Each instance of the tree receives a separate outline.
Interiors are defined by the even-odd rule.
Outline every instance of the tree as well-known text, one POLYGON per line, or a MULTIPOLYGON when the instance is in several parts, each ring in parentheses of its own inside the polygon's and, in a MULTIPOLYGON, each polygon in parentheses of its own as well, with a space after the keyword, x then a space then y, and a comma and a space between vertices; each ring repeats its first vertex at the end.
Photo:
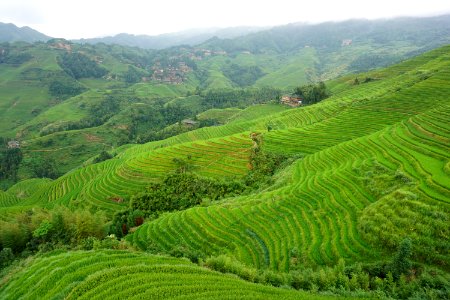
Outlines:
POLYGON ((395 280, 398 280, 402 274, 408 275, 410 269, 412 265, 410 259, 412 252, 412 244, 411 239, 405 237, 400 244, 397 252, 391 264, 392 274, 395 280))
POLYGON ((22 152, 20 148, 15 148, 9 149, 3 148, 5 149, 0 150, 0 179, 5 178, 3 179, 9 178, 15 181, 17 176, 17 172, 20 164, 22 160, 23 156, 22 152))
POLYGON ((295 88, 294 90, 294 94, 301 98, 304 104, 313 104, 318 102, 328 97, 329 95, 326 88, 325 84, 322 82, 317 83, 319 84, 312 84, 300 86, 295 88))
POLYGON ((32 160, 30 164, 30 168, 34 173, 35 176, 39 178, 48 178, 55 179, 59 177, 60 173, 57 167, 56 161, 53 158, 49 157, 43 157, 39 158, 36 158, 32 160))

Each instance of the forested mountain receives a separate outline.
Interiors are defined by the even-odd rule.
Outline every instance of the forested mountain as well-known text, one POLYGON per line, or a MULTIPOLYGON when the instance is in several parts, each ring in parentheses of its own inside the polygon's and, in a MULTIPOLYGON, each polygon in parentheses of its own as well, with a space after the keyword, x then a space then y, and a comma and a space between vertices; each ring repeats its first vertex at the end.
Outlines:
POLYGON ((31 43, 41 41, 46 41, 52 38, 35 30, 29 27, 25 26, 20 28, 13 24, 9 23, 0 23, 0 42, 14 42, 19 41, 31 43))
POLYGON ((218 28, 190 30, 172 33, 163 34, 155 36, 143 35, 136 35, 124 33, 106 37, 72 40, 75 42, 93 44, 101 43, 110 44, 114 44, 133 47, 139 47, 145 49, 162 49, 180 45, 185 45, 194 46, 202 43, 213 37, 224 38, 233 38, 245 35, 266 29, 263 27, 232 27, 228 28, 218 28))

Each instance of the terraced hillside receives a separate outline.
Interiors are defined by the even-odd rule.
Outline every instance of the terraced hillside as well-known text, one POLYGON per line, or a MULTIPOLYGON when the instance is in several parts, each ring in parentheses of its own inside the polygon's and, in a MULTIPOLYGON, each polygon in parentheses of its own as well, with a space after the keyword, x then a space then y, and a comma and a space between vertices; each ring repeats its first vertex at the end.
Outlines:
POLYGON ((48 205, 62 204, 72 206, 88 206, 105 210, 111 213, 124 207, 129 196, 141 191, 150 183, 156 181, 176 169, 175 158, 187 160, 194 166, 197 173, 204 176, 217 177, 239 177, 245 175, 248 170, 248 159, 252 142, 247 134, 238 134, 231 136, 203 141, 182 143, 167 147, 161 147, 152 151, 131 152, 135 155, 125 155, 127 151, 118 157, 101 163, 88 166, 74 171, 54 181, 37 192, 22 204, 38 203, 48 205))
MULTIPOLYGON (((367 78, 364 83, 355 84, 355 76, 345 77, 330 83, 334 95, 320 104, 285 111, 246 121, 238 119, 223 126, 203 128, 164 140, 128 148, 112 159, 76 170, 40 188, 28 198, 20 200, 20 206, 1 208, 2 215, 8 215, 31 206, 49 206, 61 204, 73 207, 81 206, 104 210, 111 214, 125 207, 129 196, 143 190, 149 183, 157 181, 176 168, 174 158, 190 160, 198 174, 217 178, 243 176, 247 173, 252 142, 249 136, 251 132, 264 132, 262 149, 269 152, 299 155, 303 158, 276 176, 274 185, 258 193, 231 199, 206 207, 197 207, 179 212, 165 214, 141 227, 128 239, 141 249, 171 251, 180 247, 200 253, 203 257, 226 254, 250 266, 286 271, 300 264, 305 266, 334 265, 340 257, 352 262, 376 260, 390 254, 405 236, 411 237, 419 260, 448 269, 449 263, 448 224, 450 208, 449 179, 449 106, 450 45, 389 68, 358 75, 367 78)), ((11 197, 1 202, 12 203, 11 197)))
MULTIPOLYGON (((395 249, 401 239, 407 236, 411 238, 420 259, 447 269, 450 263, 448 238, 450 231, 448 224, 450 209, 449 141, 450 136, 449 113, 450 48, 448 46, 387 69, 366 74, 369 82, 348 88, 353 82, 354 77, 344 78, 335 83, 335 95, 327 101, 304 109, 293 110, 269 117, 271 122, 280 129, 264 134, 264 148, 268 151, 301 154, 305 157, 297 161, 290 173, 286 173, 273 188, 261 193, 227 201, 221 204, 205 207, 199 207, 166 215, 139 228, 129 239, 143 249, 149 248, 169 251, 180 246, 198 251, 207 256, 226 253, 249 265, 283 271, 292 268, 292 259, 300 260, 303 265, 334 264, 340 258, 356 261, 365 261, 382 257, 395 249)), ((253 128, 264 128, 269 119, 251 124, 253 128)), ((238 124, 223 127, 229 130, 238 124)))
POLYGON ((199 267, 185 260, 159 256, 154 256, 124 251, 79 251, 66 253, 53 253, 35 258, 25 266, 17 268, 0 286, 0 299, 134 299, 265 299, 334 299, 334 297, 316 296, 302 292, 279 289, 247 282, 232 276, 222 274, 199 267))

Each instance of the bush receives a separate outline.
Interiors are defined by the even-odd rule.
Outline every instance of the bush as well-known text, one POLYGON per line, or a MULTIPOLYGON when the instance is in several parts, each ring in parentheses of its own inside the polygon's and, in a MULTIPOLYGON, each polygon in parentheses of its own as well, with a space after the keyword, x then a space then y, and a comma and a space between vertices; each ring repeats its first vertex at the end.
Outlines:
MULTIPOLYGON (((132 210, 140 210, 147 215, 157 212, 161 212, 178 210, 182 210, 200 204, 204 198, 215 200, 227 196, 233 195, 241 192, 246 188, 243 184, 237 181, 222 181, 198 176, 193 174, 185 173, 171 174, 164 178, 163 183, 156 183, 151 185, 146 192, 137 195, 131 198, 130 206, 132 210)), ((188 168, 184 166, 184 171, 188 168)))
POLYGON ((11 264, 15 257, 11 248, 3 248, 0 252, 0 269, 4 268, 11 264))

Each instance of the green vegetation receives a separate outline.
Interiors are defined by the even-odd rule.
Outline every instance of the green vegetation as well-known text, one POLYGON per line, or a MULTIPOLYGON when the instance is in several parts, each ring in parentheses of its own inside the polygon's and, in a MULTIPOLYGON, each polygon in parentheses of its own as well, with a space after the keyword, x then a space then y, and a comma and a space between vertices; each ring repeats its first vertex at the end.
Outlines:
POLYGON ((166 299, 185 298, 206 299, 229 298, 227 299, 246 298, 260 299, 268 297, 272 299, 335 299, 329 296, 316 296, 308 293, 274 288, 247 282, 237 278, 199 267, 182 259, 172 258, 125 251, 99 250, 101 251, 79 251, 67 253, 54 252, 34 258, 27 267, 17 266, 5 284, 0 287, 0 298, 5 299, 33 299, 37 298, 44 299, 58 298, 73 299, 98 299, 137 298, 166 299))
POLYGON ((224 75, 228 77, 232 81, 240 87, 244 87, 253 85, 256 81, 264 75, 264 72, 258 66, 254 66, 244 67, 237 64, 231 64, 224 66, 223 71, 224 75))
POLYGON ((240 193, 244 190, 244 186, 239 181, 219 181, 207 178, 200 177, 187 173, 186 162, 181 167, 178 165, 177 171, 180 173, 167 176, 161 183, 156 183, 149 186, 146 192, 137 195, 132 198, 130 203, 131 209, 142 211, 148 215, 163 212, 170 211, 183 210, 199 204, 203 201, 214 200, 240 193))
MULTIPOLYGON (((21 139, 20 149, 3 149, 1 153, 4 191, 0 191, 0 264, 3 268, 0 298, 96 298, 130 296, 141 297, 216 297, 227 292, 231 297, 280 298, 311 296, 294 290, 299 289, 347 297, 448 298, 450 192, 449 149, 450 137, 448 91, 450 75, 449 45, 390 67, 338 78, 331 81, 307 84, 301 80, 285 90, 270 87, 231 89, 236 82, 255 81, 256 87, 263 77, 257 80, 248 72, 224 76, 223 63, 239 63, 244 71, 258 65, 265 74, 275 71, 278 57, 260 66, 258 55, 269 56, 271 45, 263 52, 249 43, 250 51, 228 47, 229 55, 218 54, 227 44, 218 46, 207 55, 195 52, 201 59, 184 62, 191 48, 144 51, 113 46, 79 46, 60 40, 32 46, 28 50, 32 55, 46 60, 46 69, 29 71, 36 63, 34 59, 17 66, 0 66, 0 85, 8 96, 18 75, 30 78, 27 86, 13 97, 7 96, 1 110, 17 116, 17 123, 4 126, 5 136, 21 139), (93 74, 78 81, 73 69, 70 81, 83 87, 82 93, 72 97, 62 94, 49 104, 51 82, 69 77, 56 62, 70 47, 74 48, 66 53, 84 53, 80 60, 93 70, 101 65, 107 73, 97 79, 93 74), (153 66, 191 70, 182 83, 175 85, 148 82, 153 66), (44 81, 46 88, 32 118, 19 113, 24 96, 37 90, 37 77, 43 74, 50 76, 44 81), (293 87, 308 105, 289 109, 277 104, 279 96, 293 87), (47 176, 54 179, 30 179, 14 184, 14 179, 47 176), (19 260, 37 252, 36 256, 25 261, 19 260), (134 84, 138 74, 146 79, 134 84), (56 249, 72 250, 63 254, 56 249), (213 90, 211 86, 227 86, 213 90), (189 258, 195 265, 180 258, 189 258)), ((335 49, 333 61, 353 51, 333 40, 317 50, 307 53, 321 56, 319 49, 335 49)), ((277 56, 287 52, 278 44, 277 56)), ((327 67, 321 66, 325 79, 327 67)))
POLYGON ((87 56, 81 53, 64 53, 60 58, 58 62, 61 66, 61 67, 67 74, 76 79, 93 77, 94 78, 99 78, 103 76, 107 73, 107 70, 101 67, 94 61, 87 56))
POLYGON ((79 245, 84 245, 86 239, 91 238, 103 239, 106 235, 107 230, 105 216, 100 212, 94 214, 84 210, 71 211, 64 207, 59 207, 50 211, 43 209, 36 209, 25 212, 18 215, 15 220, 7 221, 0 221, 0 249, 11 249, 14 254, 18 255, 24 251, 49 250, 62 245, 75 247, 79 245))
POLYGON ((312 104, 317 103, 322 100, 328 97, 329 95, 326 88, 325 84, 322 82, 317 83, 319 84, 311 84, 302 86, 295 88, 294 93, 296 95, 302 99, 302 103, 305 104, 312 104))

